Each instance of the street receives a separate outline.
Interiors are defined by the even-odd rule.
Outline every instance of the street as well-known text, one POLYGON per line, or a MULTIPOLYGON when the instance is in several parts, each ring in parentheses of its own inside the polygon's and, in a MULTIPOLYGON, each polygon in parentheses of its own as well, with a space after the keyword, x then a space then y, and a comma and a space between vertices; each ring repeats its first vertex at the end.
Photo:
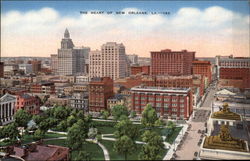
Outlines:
POLYGON ((216 89, 213 89, 214 86, 211 86, 207 88, 208 92, 208 93, 201 107, 195 110, 194 113, 193 117, 189 123, 191 125, 191 129, 188 132, 188 134, 185 140, 183 140, 183 145, 177 149, 176 154, 177 155, 176 160, 193 160, 199 152, 201 140, 204 136, 205 135, 201 133, 204 133, 205 127, 204 125, 208 118, 209 118, 211 111, 211 105, 213 101, 214 97, 215 92, 216 94, 216 89))

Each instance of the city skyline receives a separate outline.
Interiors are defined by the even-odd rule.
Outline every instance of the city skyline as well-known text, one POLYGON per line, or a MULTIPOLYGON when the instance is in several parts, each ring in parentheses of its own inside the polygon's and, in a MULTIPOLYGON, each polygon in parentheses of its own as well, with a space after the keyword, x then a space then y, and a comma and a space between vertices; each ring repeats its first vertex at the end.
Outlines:
POLYGON ((168 48, 177 51, 184 49, 191 51, 196 51, 197 57, 213 57, 216 55, 231 55, 249 57, 249 15, 248 11, 249 7, 247 1, 233 2, 224 1, 203 3, 201 2, 176 2, 162 1, 158 3, 147 2, 129 2, 125 1, 103 2, 101 1, 96 4, 87 1, 79 2, 63 2, 58 3, 45 1, 41 2, 28 2, 23 3, 15 2, 2 2, 1 43, 1 57, 35 56, 48 57, 52 54, 56 54, 65 28, 69 29, 72 39, 76 46, 86 46, 91 48, 91 50, 99 49, 101 45, 107 42, 114 42, 123 43, 126 48, 126 54, 136 54, 142 57, 150 57, 150 52, 168 48), (111 15, 103 14, 99 15, 87 14, 80 14, 80 11, 144 11, 148 12, 155 11, 169 11, 170 15, 157 14, 153 15, 149 14, 145 15, 111 15))

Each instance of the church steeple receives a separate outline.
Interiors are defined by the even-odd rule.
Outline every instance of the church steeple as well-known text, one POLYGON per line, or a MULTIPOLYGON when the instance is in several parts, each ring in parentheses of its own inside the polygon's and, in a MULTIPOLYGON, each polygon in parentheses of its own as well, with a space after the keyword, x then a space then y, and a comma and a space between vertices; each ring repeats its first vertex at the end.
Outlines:
POLYGON ((68 30, 67 27, 64 34, 64 38, 70 38, 70 35, 68 30))

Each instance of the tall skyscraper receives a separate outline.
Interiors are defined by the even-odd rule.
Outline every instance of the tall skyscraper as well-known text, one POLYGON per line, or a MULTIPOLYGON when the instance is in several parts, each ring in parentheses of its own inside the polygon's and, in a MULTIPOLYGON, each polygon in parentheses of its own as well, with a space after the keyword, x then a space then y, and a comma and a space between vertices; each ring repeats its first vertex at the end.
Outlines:
MULTIPOLYGON (((84 73, 85 61, 86 58, 87 60, 90 49, 91 48, 83 47, 74 47, 74 45, 69 33, 68 29, 66 29, 64 35, 64 37, 61 42, 61 47, 62 48, 58 49, 58 58, 57 56, 58 64, 57 71, 59 75, 74 75, 84 73)), ((54 60, 56 61, 55 57, 54 60)))
POLYGON ((167 50, 155 51, 151 52, 151 67, 152 75, 191 75, 192 73, 192 61, 194 60, 195 56, 195 52, 190 52, 186 50, 178 51, 172 51, 169 49, 165 49, 167 50))
POLYGON ((125 46, 121 43, 122 44, 118 44, 115 42, 106 42, 108 43, 102 45, 101 50, 102 51, 91 51, 90 54, 89 59, 90 63, 89 68, 89 72, 90 78, 97 77, 109 77, 115 80, 119 78, 123 78, 127 76, 128 74, 128 60, 125 53, 125 46))

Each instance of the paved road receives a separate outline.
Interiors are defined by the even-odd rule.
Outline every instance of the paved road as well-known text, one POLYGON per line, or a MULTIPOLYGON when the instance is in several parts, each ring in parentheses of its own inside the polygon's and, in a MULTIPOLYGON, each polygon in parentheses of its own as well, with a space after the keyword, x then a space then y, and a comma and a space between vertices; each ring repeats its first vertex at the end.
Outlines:
POLYGON ((209 117, 211 110, 211 106, 214 99, 214 95, 216 92, 216 90, 211 88, 210 89, 210 90, 205 99, 205 100, 200 108, 196 109, 195 113, 194 111, 194 117, 188 122, 191 124, 191 128, 188 132, 188 134, 186 138, 183 142, 182 146, 176 152, 177 157, 175 158, 178 160, 191 160, 195 157, 194 154, 195 152, 199 152, 200 148, 200 147, 198 144, 198 143, 202 138, 200 133, 198 133, 198 130, 205 130, 204 124, 207 120, 209 117))
POLYGON ((194 158, 194 154, 195 152, 199 152, 200 148, 198 145, 197 145, 200 139, 201 134, 198 133, 198 131, 199 129, 204 130, 204 123, 198 122, 190 122, 190 123, 192 126, 190 130, 187 132, 189 133, 186 138, 183 142, 183 144, 180 149, 176 151, 177 156, 176 160, 192 160, 194 158))

